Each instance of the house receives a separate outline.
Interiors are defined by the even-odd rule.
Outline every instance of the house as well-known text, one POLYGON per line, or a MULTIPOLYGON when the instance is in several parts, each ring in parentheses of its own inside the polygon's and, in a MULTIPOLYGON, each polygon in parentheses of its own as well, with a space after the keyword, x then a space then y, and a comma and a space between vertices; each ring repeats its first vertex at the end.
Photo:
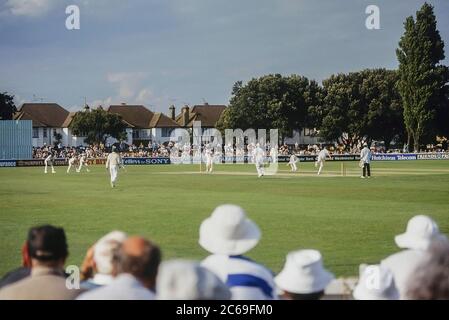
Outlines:
POLYGON ((172 117, 181 127, 188 128, 192 128, 195 121, 201 121, 201 126, 203 129, 215 128, 217 123, 226 107, 225 105, 209 105, 207 102, 203 105, 196 105, 191 108, 191 110, 189 106, 184 106, 181 110, 181 112, 178 116, 174 117, 175 111, 174 106, 170 106, 170 112, 172 117))
POLYGON ((73 117, 74 113, 71 113, 57 103, 24 103, 14 117, 15 120, 31 120, 33 128, 32 139, 32 143, 34 147, 39 147, 45 145, 52 145, 58 141, 58 135, 60 135, 60 143, 65 146, 76 146, 84 144, 84 138, 73 136, 68 128, 68 125, 73 117))
POLYGON ((169 142, 172 130, 179 127, 178 123, 162 113, 155 113, 149 110, 144 105, 132 105, 122 104, 120 105, 110 105, 107 111, 112 113, 119 114, 127 125, 128 143, 137 145, 141 143, 147 145, 149 141, 160 143, 169 142))

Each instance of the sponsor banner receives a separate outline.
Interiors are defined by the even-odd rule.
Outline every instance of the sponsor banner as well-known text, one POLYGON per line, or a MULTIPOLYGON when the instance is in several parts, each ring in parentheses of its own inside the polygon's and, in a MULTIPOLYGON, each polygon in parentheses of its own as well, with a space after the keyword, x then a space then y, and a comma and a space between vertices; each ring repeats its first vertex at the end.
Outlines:
MULTIPOLYGON (((425 160, 449 160, 449 153, 411 153, 407 154, 373 154, 371 159, 374 161, 402 161, 425 160)), ((192 163, 197 164, 201 161, 198 157, 191 160, 180 158, 177 160, 171 161, 171 159, 167 157, 152 157, 150 158, 123 158, 124 165, 137 165, 182 164, 192 163)), ((31 167, 44 166, 44 159, 33 159, 31 160, 0 160, 0 167, 31 167)), ((234 157, 227 156, 225 157, 218 157, 213 161, 216 163, 253 163, 252 156, 242 156, 234 157)), ((332 155, 330 159, 325 159, 331 161, 360 161, 360 155, 348 154, 346 155, 332 155)), ((299 162, 312 162, 316 161, 316 155, 298 155, 299 162)), ((106 161, 106 158, 97 158, 95 159, 88 159, 87 161, 89 165, 105 165, 106 161)), ((52 162, 54 166, 63 166, 67 165, 68 159, 56 159, 52 162)), ((284 163, 289 162, 290 156, 280 155, 282 156, 278 156, 278 163, 284 163)), ((265 162, 272 162, 272 157, 266 157, 265 162)), ((204 162, 204 158, 201 160, 204 162)))
POLYGON ((0 167, 16 167, 16 160, 0 160, 0 167))
POLYGON ((170 158, 124 158, 123 161, 125 165, 147 165, 166 164, 170 164, 170 158))

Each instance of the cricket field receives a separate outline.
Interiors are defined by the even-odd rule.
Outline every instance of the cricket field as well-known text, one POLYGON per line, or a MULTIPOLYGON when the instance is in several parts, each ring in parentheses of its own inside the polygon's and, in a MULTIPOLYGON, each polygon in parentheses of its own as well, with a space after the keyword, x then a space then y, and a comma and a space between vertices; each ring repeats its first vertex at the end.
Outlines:
POLYGON ((313 163, 299 163, 299 171, 292 174, 286 164, 279 164, 279 175, 257 178, 254 165, 237 164, 216 165, 214 174, 200 173, 199 165, 172 165, 128 166, 120 171, 117 188, 112 189, 109 184, 109 176, 104 166, 92 166, 90 172, 66 174, 66 167, 56 167, 56 174, 44 174, 43 168, 0 168, 0 276, 21 264, 21 247, 31 226, 48 223, 64 227, 67 234, 70 254, 67 264, 80 265, 87 249, 100 237, 111 230, 123 230, 129 234, 146 236, 161 246, 164 259, 177 258, 202 259, 208 255, 198 244, 198 232, 201 221, 219 204, 230 203, 241 205, 262 230, 262 238, 258 246, 247 254, 276 272, 280 271, 288 251, 304 248, 313 248, 322 251, 325 266, 338 276, 357 276, 359 263, 377 263, 386 256, 398 250, 394 242, 394 236, 404 231, 409 218, 417 214, 429 215, 437 221, 442 232, 449 234, 449 160, 404 161, 372 162, 372 179, 361 179, 357 162, 346 162, 346 176, 341 176, 341 162, 327 162, 321 176, 316 176, 313 163))

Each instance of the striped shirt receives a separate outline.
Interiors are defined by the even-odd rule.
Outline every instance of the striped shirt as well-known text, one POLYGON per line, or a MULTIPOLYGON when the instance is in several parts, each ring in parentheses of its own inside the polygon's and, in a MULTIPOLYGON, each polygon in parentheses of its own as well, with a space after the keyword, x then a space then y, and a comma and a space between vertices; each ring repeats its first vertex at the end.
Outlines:
POLYGON ((201 265, 213 272, 230 288, 233 300, 271 300, 276 298, 275 284, 273 278, 273 274, 270 270, 246 257, 241 256, 211 255, 202 261, 201 265))

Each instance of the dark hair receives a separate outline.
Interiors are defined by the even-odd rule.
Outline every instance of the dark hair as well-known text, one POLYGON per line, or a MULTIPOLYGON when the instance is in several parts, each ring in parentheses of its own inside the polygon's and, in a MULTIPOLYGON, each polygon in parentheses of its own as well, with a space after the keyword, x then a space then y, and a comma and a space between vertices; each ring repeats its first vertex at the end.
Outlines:
POLYGON ((321 299, 324 295, 324 290, 322 291, 312 293, 304 294, 300 294, 288 292, 285 292, 285 295, 289 297, 290 299, 295 300, 317 300, 321 299))
POLYGON ((429 250, 427 259, 424 259, 413 275, 410 277, 407 292, 407 298, 417 300, 449 300, 449 243, 447 241, 435 241, 429 250))
POLYGON ((44 225, 42 226, 34 227, 29 230, 27 242, 28 251, 31 258, 41 261, 56 261, 61 259, 65 259, 68 255, 68 248, 65 233, 63 228, 60 228, 49 225, 44 225))
POLYGON ((117 249, 114 255, 113 261, 117 274, 126 273, 131 274, 137 278, 142 279, 155 279, 157 275, 159 265, 161 261, 161 252, 158 246, 154 244, 147 240, 145 240, 145 244, 144 249, 139 256, 128 254, 124 249, 123 251, 123 246, 117 249))

